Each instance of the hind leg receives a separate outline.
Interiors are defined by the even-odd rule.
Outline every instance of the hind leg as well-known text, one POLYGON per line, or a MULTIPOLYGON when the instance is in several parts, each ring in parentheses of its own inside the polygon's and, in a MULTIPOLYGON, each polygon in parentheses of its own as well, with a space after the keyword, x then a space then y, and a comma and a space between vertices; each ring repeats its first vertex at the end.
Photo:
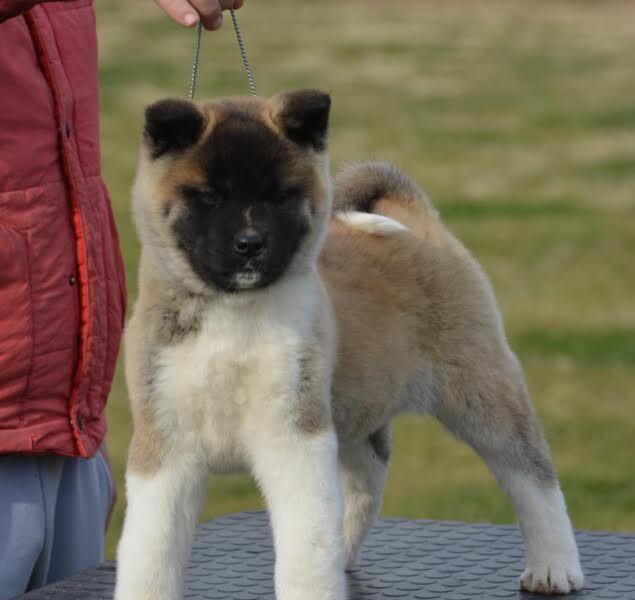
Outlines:
POLYGON ((582 588, 584 581, 572 528, 549 449, 528 397, 522 373, 515 359, 507 357, 499 367, 473 370, 451 368, 444 372, 441 399, 441 403, 435 412, 440 421, 456 436, 471 445, 484 460, 509 498, 516 513, 525 543, 527 567, 520 579, 520 586, 527 591, 548 594, 561 594, 582 588))
POLYGON ((344 446, 340 448, 340 475, 344 497, 344 531, 346 550, 346 564, 348 569, 353 568, 355 562, 365 535, 377 517, 380 510, 391 447, 390 425, 385 425, 366 440, 353 446, 344 446))

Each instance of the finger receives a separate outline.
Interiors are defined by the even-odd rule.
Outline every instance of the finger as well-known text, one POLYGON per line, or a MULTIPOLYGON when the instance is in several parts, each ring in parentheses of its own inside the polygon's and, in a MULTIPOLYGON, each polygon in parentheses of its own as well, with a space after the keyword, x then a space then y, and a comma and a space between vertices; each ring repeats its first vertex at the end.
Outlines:
POLYGON ((190 0, 191 4, 197 11, 204 27, 209 30, 218 30, 222 25, 223 19, 221 3, 217 0, 190 0))
POLYGON ((176 22, 186 27, 193 27, 199 20, 199 16, 197 12, 187 0, 154 0, 157 5, 160 6, 169 17, 176 22))

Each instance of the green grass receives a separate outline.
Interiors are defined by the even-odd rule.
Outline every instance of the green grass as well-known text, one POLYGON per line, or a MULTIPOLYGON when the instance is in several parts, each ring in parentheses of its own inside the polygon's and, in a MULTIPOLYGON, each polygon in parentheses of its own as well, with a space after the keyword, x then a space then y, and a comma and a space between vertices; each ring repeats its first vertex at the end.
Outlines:
MULTIPOLYGON (((438 2, 431 0, 400 0, 396 2, 278 0, 249 2, 239 16, 261 94, 312 85, 329 90, 333 97, 331 152, 334 169, 345 161, 371 157, 392 161, 414 176, 434 200, 449 226, 480 260, 493 280, 512 344, 525 364, 529 386, 552 446, 574 522, 578 527, 635 531, 635 144, 634 76, 635 23, 630 2, 607 0, 601 3, 542 0, 529 4, 496 0, 438 2)), ((161 97, 183 95, 189 82, 193 33, 174 26, 150 3, 103 0, 96 4, 100 37, 103 171, 111 192, 125 258, 131 301, 135 298, 138 243, 130 218, 129 197, 145 105, 161 97)), ((514 519, 510 507, 479 460, 432 421, 405 416, 395 427, 395 450, 382 511, 387 515, 508 522, 514 519)), ((198 97, 247 93, 247 88, 231 29, 203 36, 198 97)), ((112 558, 124 515, 123 472, 131 427, 124 382, 119 367, 109 403, 109 445, 121 493, 107 541, 107 555, 112 558)), ((262 506, 255 485, 245 476, 212 477, 203 518, 262 506)))
POLYGON ((516 219, 524 219, 532 217, 555 217, 559 216, 566 217, 579 213, 581 209, 575 203, 558 201, 538 202, 532 200, 516 199, 492 199, 484 198, 477 200, 464 198, 447 200, 437 205, 444 220, 464 219, 470 221, 477 219, 492 219, 498 217, 510 217, 516 219))
POLYGON ((586 331, 559 331, 531 330, 516 334, 513 338, 512 343, 516 350, 524 357, 535 357, 550 358, 565 357, 582 365, 597 366, 616 364, 635 365, 635 328, 625 330, 603 330, 598 332, 586 331))

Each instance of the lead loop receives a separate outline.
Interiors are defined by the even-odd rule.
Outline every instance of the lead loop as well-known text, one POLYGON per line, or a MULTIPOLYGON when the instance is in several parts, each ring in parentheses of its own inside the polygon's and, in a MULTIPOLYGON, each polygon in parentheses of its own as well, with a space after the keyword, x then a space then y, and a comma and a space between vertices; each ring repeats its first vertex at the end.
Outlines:
MULTIPOLYGON (((230 12, 243 65, 247 75, 248 85, 253 96, 257 96, 256 85, 246 52, 244 43, 236 14, 233 8, 230 12)), ((192 70, 191 79, 188 96, 193 101, 196 87, 199 62, 201 38, 202 32, 202 25, 199 19, 196 31, 192 70)))

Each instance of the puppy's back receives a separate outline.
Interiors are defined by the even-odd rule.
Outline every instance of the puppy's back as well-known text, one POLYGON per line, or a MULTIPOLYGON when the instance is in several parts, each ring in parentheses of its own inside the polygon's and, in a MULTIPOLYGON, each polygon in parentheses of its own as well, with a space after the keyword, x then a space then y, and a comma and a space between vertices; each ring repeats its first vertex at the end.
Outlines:
POLYGON ((447 229, 422 191, 408 176, 385 164, 372 162, 355 164, 343 171, 335 180, 334 213, 319 263, 321 275, 335 308, 339 333, 338 358, 334 386, 338 430, 346 430, 362 405, 365 409, 364 420, 377 423, 382 410, 391 412, 404 398, 386 396, 385 390, 418 390, 414 403, 427 404, 426 385, 420 383, 422 372, 441 372, 447 365, 459 362, 469 365, 476 362, 475 357, 500 355, 504 350, 502 327, 492 290, 483 271, 467 250, 447 229))

